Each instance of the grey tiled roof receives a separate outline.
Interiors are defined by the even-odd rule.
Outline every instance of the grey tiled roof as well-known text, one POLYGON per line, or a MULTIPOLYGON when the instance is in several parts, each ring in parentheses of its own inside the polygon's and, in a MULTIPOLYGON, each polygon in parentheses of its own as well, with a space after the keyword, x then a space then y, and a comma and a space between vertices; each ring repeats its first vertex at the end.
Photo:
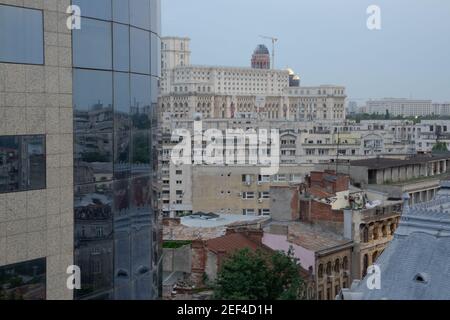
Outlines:
POLYGON ((367 285, 368 277, 353 285, 351 290, 343 290, 344 299, 369 300, 389 299, 394 300, 450 300, 450 195, 441 195, 438 199, 418 206, 410 207, 406 206, 399 226, 392 241, 379 258, 376 263, 381 268, 381 290, 370 290, 367 285))

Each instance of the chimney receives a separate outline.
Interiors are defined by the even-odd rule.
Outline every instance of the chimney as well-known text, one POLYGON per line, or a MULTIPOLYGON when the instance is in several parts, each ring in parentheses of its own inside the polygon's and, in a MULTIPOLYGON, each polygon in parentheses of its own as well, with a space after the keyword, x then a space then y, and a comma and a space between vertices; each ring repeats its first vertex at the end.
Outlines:
POLYGON ((353 210, 351 209, 344 209, 344 238, 349 240, 353 240, 353 227, 352 229, 353 223, 353 210))
POLYGON ((261 230, 247 230, 247 231, 245 234, 250 240, 258 244, 262 244, 263 235, 264 235, 263 231, 261 230))

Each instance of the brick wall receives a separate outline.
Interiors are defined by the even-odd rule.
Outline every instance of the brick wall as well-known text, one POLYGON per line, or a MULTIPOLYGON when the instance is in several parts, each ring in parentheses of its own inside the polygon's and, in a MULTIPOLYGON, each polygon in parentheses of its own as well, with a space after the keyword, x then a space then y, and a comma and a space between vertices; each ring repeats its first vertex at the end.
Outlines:
POLYGON ((311 187, 315 186, 321 188, 330 193, 334 193, 343 191, 348 190, 350 180, 349 176, 345 175, 338 175, 337 177, 335 172, 326 170, 325 172, 310 172, 309 185, 311 187), (335 181, 331 181, 324 179, 328 176, 332 177, 336 177, 336 180, 335 181))
POLYGON ((318 201, 312 200, 301 200, 300 203, 299 217, 301 221, 308 222, 320 221, 339 222, 343 222, 344 218, 343 215, 343 211, 339 210, 332 210, 331 206, 327 204, 318 201))
POLYGON ((206 258, 205 242, 201 240, 197 240, 192 242, 192 266, 191 281, 198 286, 203 284, 203 279, 205 271, 206 258))

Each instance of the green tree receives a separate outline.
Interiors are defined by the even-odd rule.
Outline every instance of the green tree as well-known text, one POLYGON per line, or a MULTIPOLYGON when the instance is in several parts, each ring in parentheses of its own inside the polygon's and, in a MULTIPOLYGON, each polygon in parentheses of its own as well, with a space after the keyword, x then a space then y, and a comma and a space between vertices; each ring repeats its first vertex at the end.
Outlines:
POLYGON ((299 272, 299 260, 294 257, 292 249, 286 254, 281 251, 269 254, 260 250, 255 252, 248 249, 243 249, 236 252, 225 261, 218 275, 215 288, 215 298, 226 300, 294 300, 302 298, 304 283, 299 272))
POLYGON ((433 152, 441 153, 444 152, 448 152, 448 148, 446 143, 442 142, 438 142, 433 146, 432 151, 433 152))

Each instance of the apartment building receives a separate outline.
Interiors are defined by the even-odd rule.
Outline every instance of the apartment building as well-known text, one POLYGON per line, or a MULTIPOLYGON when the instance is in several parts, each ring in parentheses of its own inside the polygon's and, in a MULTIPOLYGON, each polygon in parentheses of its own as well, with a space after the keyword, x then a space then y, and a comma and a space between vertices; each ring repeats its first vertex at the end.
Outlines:
POLYGON ((160 73, 160 0, 126 1, 103 0, 101 5, 88 0, 60 1, 0 1, 0 280, 0 298, 15 299, 150 299, 160 297, 161 285, 161 232, 158 213, 152 209, 156 198, 152 191, 152 123, 157 102, 160 73), (67 288, 68 270, 70 266, 80 267, 81 289, 67 288), (70 4, 80 7, 81 16, 68 14, 70 4))
MULTIPOLYGON (((401 198, 403 194, 409 194, 410 205, 432 200, 436 195, 440 188, 440 181, 446 179, 449 174, 450 156, 447 152, 446 154, 430 155, 432 154, 410 156, 403 158, 374 158, 363 160, 350 161, 349 166, 338 166, 338 171, 349 175, 353 184, 362 188, 368 188, 390 194, 394 197, 401 198)), ((334 165, 317 165, 317 168, 324 170, 334 168, 334 165)))
POLYGON ((372 113, 379 114, 388 114, 391 116, 407 116, 405 117, 425 116, 435 114, 432 101, 430 100, 419 100, 407 99, 389 98, 385 98, 380 100, 371 100, 366 102, 366 108, 365 112, 372 114, 372 113))

